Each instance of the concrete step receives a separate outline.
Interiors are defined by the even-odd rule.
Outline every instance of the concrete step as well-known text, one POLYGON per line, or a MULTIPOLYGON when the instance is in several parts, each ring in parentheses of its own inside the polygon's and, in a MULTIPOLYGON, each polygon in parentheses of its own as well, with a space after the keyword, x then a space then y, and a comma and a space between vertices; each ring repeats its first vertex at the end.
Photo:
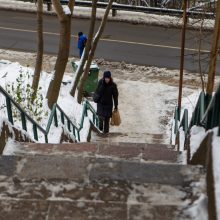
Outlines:
POLYGON ((55 155, 51 156, 41 155, 32 156, 0 156, 0 215, 6 219, 70 219, 84 220, 91 219, 110 219, 124 220, 147 219, 195 219, 188 207, 194 207, 194 213, 198 209, 197 204, 202 194, 205 201, 205 178, 203 169, 198 166, 190 166, 171 164, 138 163, 130 161, 113 161, 107 158, 93 158, 85 156, 74 157, 66 155, 55 155))
POLYGON ((174 147, 170 145, 153 144, 133 143, 120 143, 114 142, 116 143, 85 143, 63 144, 48 144, 26 143, 16 143, 14 146, 14 150, 13 154, 18 155, 26 155, 24 154, 33 155, 37 154, 40 155, 61 155, 59 154, 76 156, 81 155, 88 155, 91 157, 106 157, 111 158, 117 160, 122 159, 142 162, 151 161, 163 162, 176 163, 178 162, 180 153, 176 151, 174 151, 174 147))
POLYGON ((165 135, 161 134, 142 133, 135 133, 131 132, 129 133, 111 132, 107 135, 104 136, 96 133, 97 132, 92 132, 91 141, 94 142, 108 143, 117 142, 121 142, 140 143, 146 143, 159 144, 163 144, 165 141, 165 135))

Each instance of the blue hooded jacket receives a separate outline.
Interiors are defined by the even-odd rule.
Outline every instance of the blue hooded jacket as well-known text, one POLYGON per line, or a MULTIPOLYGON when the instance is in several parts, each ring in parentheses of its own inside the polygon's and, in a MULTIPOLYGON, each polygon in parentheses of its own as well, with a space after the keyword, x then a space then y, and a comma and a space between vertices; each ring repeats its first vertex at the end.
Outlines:
POLYGON ((82 35, 78 38, 78 49, 84 49, 87 39, 87 38, 84 34, 82 35))

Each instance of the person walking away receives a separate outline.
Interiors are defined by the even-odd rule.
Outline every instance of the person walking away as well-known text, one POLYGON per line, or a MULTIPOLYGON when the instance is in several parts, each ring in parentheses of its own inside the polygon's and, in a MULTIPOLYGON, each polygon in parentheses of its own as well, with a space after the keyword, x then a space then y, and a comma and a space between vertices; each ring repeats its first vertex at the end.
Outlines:
POLYGON ((78 46, 80 59, 83 53, 83 51, 85 47, 87 40, 86 34, 85 36, 83 33, 84 32, 79 32, 78 35, 78 46))
POLYGON ((109 133, 109 124, 110 118, 112 117, 113 103, 114 100, 114 107, 117 112, 118 106, 118 91, 116 83, 113 82, 110 71, 105 71, 103 75, 103 78, 98 82, 98 86, 95 93, 98 97, 98 100, 96 100, 97 104, 97 114, 99 117, 99 128, 104 134, 109 133))

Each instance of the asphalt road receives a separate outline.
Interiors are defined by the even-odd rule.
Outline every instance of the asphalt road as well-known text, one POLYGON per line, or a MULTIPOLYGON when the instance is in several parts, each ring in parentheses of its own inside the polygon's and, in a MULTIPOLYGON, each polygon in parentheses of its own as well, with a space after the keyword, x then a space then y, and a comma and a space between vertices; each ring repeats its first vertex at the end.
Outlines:
MULTIPOLYGON (((128 63, 151 66, 164 67, 171 69, 179 69, 181 29, 157 27, 142 25, 136 25, 117 22, 108 22, 105 31, 99 44, 95 56, 97 58, 103 58, 110 61, 124 61, 128 63)), ((26 51, 36 51, 36 14, 5 11, 0 11, 0 48, 5 49, 5 48, 10 49, 26 51)), ((59 38, 59 25, 57 17, 44 15, 44 31, 45 53, 56 54, 58 50, 59 38)), ((192 31, 188 30, 186 39, 185 62, 185 69, 191 71, 198 72, 199 68, 198 61, 198 31, 192 31)), ((71 55, 78 56, 78 53, 76 36, 79 30, 87 33, 89 26, 89 20, 83 19, 73 19, 72 26, 72 30, 71 55)), ((202 70, 207 72, 210 47, 210 43, 212 38, 212 33, 203 33, 202 48, 202 70)))

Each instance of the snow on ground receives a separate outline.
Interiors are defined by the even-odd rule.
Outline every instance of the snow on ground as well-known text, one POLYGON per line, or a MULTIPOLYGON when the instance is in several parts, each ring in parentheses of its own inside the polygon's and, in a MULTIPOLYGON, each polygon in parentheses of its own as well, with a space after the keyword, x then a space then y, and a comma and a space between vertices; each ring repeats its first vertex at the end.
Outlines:
MULTIPOLYGON (((79 105, 75 100, 75 99, 70 96, 69 93, 71 86, 69 82, 67 85, 61 85, 61 89, 59 98, 58 103, 64 111, 75 124, 79 126, 80 121, 82 114, 82 105, 79 105)), ((0 85, 4 88, 11 83, 15 83, 15 88, 17 84, 16 78, 20 75, 21 72, 25 74, 29 73, 33 74, 33 68, 21 66, 18 62, 12 62, 4 60, 0 60, 0 85)), ((43 72, 41 75, 41 79, 39 85, 42 89, 43 100, 42 101, 44 113, 51 113, 47 105, 46 94, 49 83, 53 75, 43 72)), ((49 139, 49 142, 56 143, 60 142, 60 135, 62 131, 62 127, 57 128, 52 124, 48 139, 49 139)), ((84 128, 81 132, 81 140, 86 142, 89 126, 89 120, 85 118, 84 128)), ((39 123, 45 130, 48 122, 49 115, 44 114, 42 119, 39 123)), ((5 106, 5 99, 0 92, 0 105, 1 107, 5 106)), ((66 82, 71 81, 73 77, 65 75, 63 79, 66 82)), ((5 108, 0 108, 1 114, 0 118, 4 114, 5 118, 7 113, 5 108)), ((39 132, 39 141, 44 143, 44 138, 43 134, 39 132)), ((27 122, 28 130, 31 131, 32 129, 32 124, 27 122)), ((17 120, 16 125, 21 127, 21 123, 17 120)), ((27 78, 25 82, 31 84, 31 78, 28 82, 27 78)), ((31 134, 33 138, 33 134, 31 134)), ((59 118, 59 113, 58 116, 59 118)))
MULTIPOLYGON (((177 88, 173 86, 170 86, 160 82, 151 82, 148 80, 143 80, 148 77, 143 75, 141 80, 127 80, 115 78, 114 79, 118 85, 120 95, 119 96, 119 108, 122 119, 122 124, 118 127, 112 127, 110 131, 117 133, 130 133, 134 136, 138 136, 139 139, 143 138, 142 142, 146 140, 146 135, 151 134, 156 134, 161 135, 165 143, 169 143, 169 133, 166 134, 167 127, 166 127, 169 121, 176 103, 177 95, 177 88)), ((71 86, 69 82, 66 86, 62 85, 60 95, 58 102, 63 109, 67 112, 71 119, 76 121, 77 125, 81 116, 82 110, 82 106, 77 104, 75 100, 69 94, 71 86)), ((0 78, 4 77, 0 84, 4 87, 8 81, 15 81, 15 77, 19 72, 19 68, 27 69, 32 72, 34 70, 29 67, 21 67, 19 63, 7 61, 2 60, 0 64, 0 78), (7 73, 6 77, 3 76, 7 73)), ((42 86, 42 93, 46 94, 47 89, 51 76, 51 75, 44 72, 41 79, 40 86, 42 86)), ((194 92, 194 89, 184 89, 184 95, 188 95, 194 92)), ((71 81, 73 77, 73 73, 72 76, 65 75, 63 81, 71 81)), ((53 137, 58 137, 57 133, 61 132, 52 127, 53 132, 52 133, 53 137)), ((42 127, 46 128, 48 117, 46 117, 41 123, 42 127)), ((84 140, 88 132, 86 128, 82 133, 84 140)), ((152 71, 156 72, 155 68, 148 67, 148 73, 152 68, 152 71)), ((46 100, 44 100, 45 110, 49 110, 46 104, 46 100)), ((89 122, 86 119, 85 126, 88 127, 89 122)), ((53 142, 57 142, 60 140, 52 138, 53 142)), ((127 73, 128 77, 132 78, 129 73, 127 73)), ((1 97, 0 103, 2 104, 3 100, 1 97)), ((100 77, 102 76, 102 72, 100 72, 100 77)), ((157 71, 161 71, 158 67, 157 71)), ((113 78, 114 76, 114 69, 113 71, 113 78)), ((118 77, 117 73, 115 77, 118 77)))
POLYGON ((204 128, 202 127, 197 126, 193 126, 191 129, 191 131, 190 136, 191 134, 190 143, 190 160, 199 147, 201 143, 205 137, 206 136, 206 132, 204 128))
MULTIPOLYGON (((180 27, 182 23, 182 19, 178 17, 176 17, 165 15, 159 15, 151 14, 136 12, 118 11, 116 17, 111 17, 113 16, 109 15, 109 20, 116 21, 131 22, 129 23, 142 24, 155 25, 166 26, 168 27, 173 26, 180 27)), ((36 6, 34 3, 26 2, 11 0, 6 1, 4 0, 0 0, 0 8, 3 8, 13 10, 34 11, 36 11, 36 6)), ((90 12, 91 8, 79 7, 75 7, 73 14, 73 16, 80 18, 90 18, 90 12)), ((200 28, 202 22, 197 19, 192 19, 191 17, 188 22, 188 27, 191 27, 200 28)), ((209 19, 205 19, 204 24, 204 28, 211 29, 213 29, 214 25, 214 20, 209 19)), ((98 9, 97 12, 97 18, 100 19, 103 17, 104 13, 104 9, 98 9)), ((44 9, 45 13, 47 9, 46 5, 45 4, 44 9)), ((50 14, 54 12, 47 12, 48 13, 50 14)))
MULTIPOLYGON (((159 134, 163 135, 166 131, 166 122, 162 123, 163 120, 167 121, 166 116, 168 119, 167 113, 174 110, 175 103, 177 98, 177 94, 178 88, 171 86, 158 82, 152 83, 148 82, 125 80, 115 80, 119 87, 119 109, 121 116, 122 120, 122 124, 118 127, 113 127, 111 130, 114 132, 125 133, 142 134, 143 139, 145 135, 152 134, 159 134)), ((168 136, 164 138, 166 143, 170 143, 169 142, 170 131, 168 136)), ((188 93, 192 92, 193 90, 188 89, 188 93)))

